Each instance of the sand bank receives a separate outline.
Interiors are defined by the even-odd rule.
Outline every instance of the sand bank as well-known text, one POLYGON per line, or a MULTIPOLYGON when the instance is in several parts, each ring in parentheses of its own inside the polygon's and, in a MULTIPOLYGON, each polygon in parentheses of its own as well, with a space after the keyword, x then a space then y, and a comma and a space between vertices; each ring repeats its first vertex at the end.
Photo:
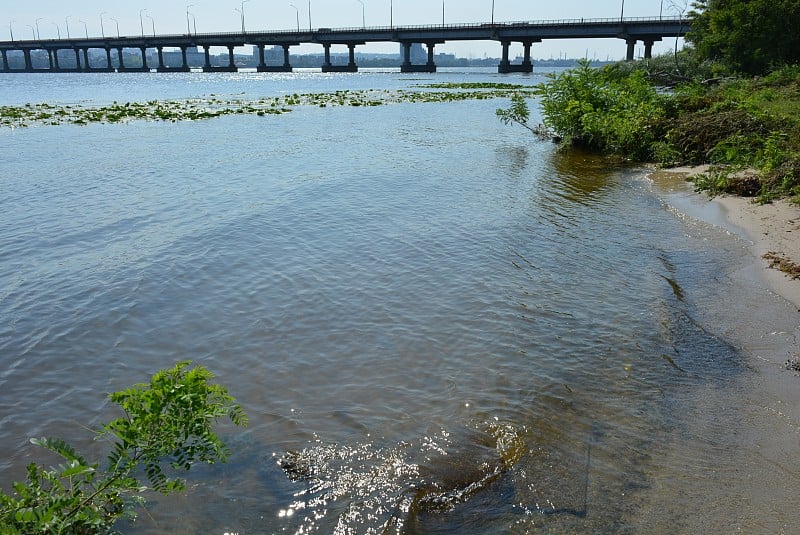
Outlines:
MULTIPOLYGON (((704 194, 695 193, 687 178, 703 168, 682 168, 650 173, 654 188, 662 194, 668 207, 682 217, 718 228, 737 242, 744 256, 742 266, 720 267, 722 289, 712 314, 719 319, 719 333, 741 350, 748 370, 735 384, 729 385, 729 393, 715 398, 713 389, 700 394, 716 402, 697 404, 705 411, 712 411, 720 426, 709 426, 707 418, 699 418, 699 425, 686 431, 708 444, 707 458, 689 465, 679 482, 657 480, 653 507, 643 519, 641 526, 659 527, 659 511, 683 506, 694 510, 673 533, 800 533, 800 519, 791 505, 800 491, 800 471, 796 469, 797 454, 800 450, 800 373, 786 368, 787 360, 800 358, 800 282, 769 266, 763 255, 768 252, 780 253, 800 264, 800 207, 784 201, 766 205, 753 204, 751 200, 726 196, 710 199, 704 194), (672 486, 687 497, 676 502, 676 492, 665 492, 662 499, 657 489, 666 490, 672 486)), ((672 453, 680 457, 680 447, 672 453)))

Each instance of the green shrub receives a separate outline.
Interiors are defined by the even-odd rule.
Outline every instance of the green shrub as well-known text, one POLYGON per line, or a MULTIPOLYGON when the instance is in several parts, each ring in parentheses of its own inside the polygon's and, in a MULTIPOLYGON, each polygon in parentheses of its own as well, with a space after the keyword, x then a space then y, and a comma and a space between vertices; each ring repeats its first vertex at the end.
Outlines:
POLYGON ((61 457, 63 463, 48 470, 34 463, 28 465, 26 482, 14 483, 11 496, 0 491, 0 525, 3 534, 93 534, 110 532, 118 518, 135 516, 130 506, 144 504, 142 493, 148 488, 138 480, 142 468, 152 489, 167 494, 185 489, 185 481, 170 474, 176 471, 187 471, 197 462, 212 464, 226 459, 230 453, 211 427, 221 417, 228 417, 235 425, 246 425, 247 420, 241 408, 222 386, 209 384, 214 375, 202 367, 187 369, 189 362, 181 362, 173 368, 156 373, 148 384, 141 384, 110 395, 110 400, 122 408, 124 416, 105 425, 98 435, 115 440, 106 466, 102 469, 99 463, 90 463, 63 440, 51 438, 31 439, 33 443, 61 457))

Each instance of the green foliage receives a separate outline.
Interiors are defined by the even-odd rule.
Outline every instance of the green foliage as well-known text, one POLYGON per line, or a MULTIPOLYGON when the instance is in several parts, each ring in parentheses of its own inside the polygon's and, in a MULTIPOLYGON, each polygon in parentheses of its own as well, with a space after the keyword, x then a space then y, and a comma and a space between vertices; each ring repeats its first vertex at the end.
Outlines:
POLYGON ((797 28, 800 17, 800 2, 796 0, 697 0, 693 6, 697 9, 691 13, 692 29, 687 38, 696 48, 701 58, 719 61, 732 71, 753 74, 762 74, 780 65, 795 64, 800 60, 800 33, 797 28))
POLYGON ((28 466, 26 482, 14 483, 11 496, 0 491, 0 524, 3 534, 93 534, 110 532, 115 522, 123 516, 134 516, 129 506, 144 503, 141 494, 148 488, 139 482, 141 467, 152 489, 167 494, 185 489, 185 480, 169 475, 173 471, 188 471, 194 463, 213 463, 225 460, 230 453, 211 427, 221 418, 227 417, 236 425, 245 426, 247 420, 241 408, 222 386, 209 384, 214 375, 201 366, 188 369, 190 362, 181 362, 173 368, 156 373, 148 384, 141 384, 110 395, 110 400, 122 408, 124 416, 108 423, 98 435, 114 440, 106 469, 101 470, 98 463, 89 463, 63 440, 50 438, 32 439, 33 443, 46 449, 62 458, 64 462, 56 467, 45 469, 33 463, 28 466))
POLYGON ((639 160, 651 158, 654 150, 652 146, 663 134, 665 118, 670 114, 670 97, 658 92, 648 80, 645 73, 637 70, 621 76, 615 68, 594 69, 589 61, 582 61, 576 69, 557 74, 549 74, 549 81, 538 86, 536 91, 541 100, 545 125, 559 135, 575 144, 606 153, 639 160))
POLYGON ((505 124, 508 125, 512 123, 516 123, 532 131, 534 130, 527 124, 530 117, 530 111, 526 101, 522 94, 516 93, 511 96, 511 107, 507 109, 497 109, 496 114, 501 121, 505 124))

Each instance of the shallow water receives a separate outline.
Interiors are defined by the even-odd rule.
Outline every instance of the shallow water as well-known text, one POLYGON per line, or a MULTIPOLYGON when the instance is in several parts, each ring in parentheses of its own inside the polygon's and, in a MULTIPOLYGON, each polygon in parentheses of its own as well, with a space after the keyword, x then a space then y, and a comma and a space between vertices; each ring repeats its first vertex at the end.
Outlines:
MULTIPOLYGON (((360 533, 637 532, 645 524, 659 531, 686 515, 679 507, 648 515, 655 502, 678 504, 710 459, 737 459, 729 425, 741 416, 733 404, 751 370, 714 311, 732 283, 731 272, 742 264, 744 245, 715 228, 683 222, 636 169, 626 170, 590 155, 564 153, 501 124, 493 115, 502 100, 442 104, 401 104, 370 108, 301 108, 281 117, 228 117, 202 122, 44 127, 0 132, 3 192, 0 224, 0 482, 22 478, 24 465, 40 453, 27 443, 28 436, 55 435, 102 456, 85 426, 96 427, 115 414, 104 397, 186 357, 213 370, 243 406, 251 421, 247 430, 222 429, 235 454, 225 466, 193 468, 186 496, 155 497, 130 533, 360 533)), ((6 103, 31 101, 98 102, 235 94, 254 98, 292 92, 364 88, 409 89, 421 81, 383 72, 335 76, 305 73, 294 75, 9 75, 0 81, 6 103)), ((540 78, 455 72, 425 79, 536 83, 540 78)))

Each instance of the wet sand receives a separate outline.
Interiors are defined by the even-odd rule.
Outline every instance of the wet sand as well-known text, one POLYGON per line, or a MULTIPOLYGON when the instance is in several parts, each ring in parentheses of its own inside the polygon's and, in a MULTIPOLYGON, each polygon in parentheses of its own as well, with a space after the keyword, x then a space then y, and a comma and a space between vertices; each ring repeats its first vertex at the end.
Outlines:
MULTIPOLYGON (((704 408, 719 414, 718 429, 711 432, 700 424, 689 432, 708 440, 710 455, 686 468, 684 479, 693 482, 658 481, 649 510, 639 519, 642 527, 660 530, 676 516, 661 512, 678 507, 691 507, 671 531, 682 533, 714 532, 771 533, 800 533, 800 521, 792 504, 800 490, 800 470, 797 466, 800 450, 800 373, 786 368, 787 359, 800 359, 800 282, 769 266, 763 255, 768 252, 778 253, 800 264, 800 207, 783 200, 764 206, 747 199, 727 196, 712 198, 694 191, 686 177, 703 169, 682 168, 654 172, 649 176, 655 189, 664 194, 665 202, 680 216, 713 226, 741 241, 745 262, 723 277, 730 284, 719 311, 721 334, 738 346, 750 371, 741 383, 732 386, 734 394, 717 397, 713 391, 703 395, 713 401, 704 408), (696 486, 684 497, 687 486, 696 486)), ((678 447, 672 455, 679 457, 683 454, 678 447)))

